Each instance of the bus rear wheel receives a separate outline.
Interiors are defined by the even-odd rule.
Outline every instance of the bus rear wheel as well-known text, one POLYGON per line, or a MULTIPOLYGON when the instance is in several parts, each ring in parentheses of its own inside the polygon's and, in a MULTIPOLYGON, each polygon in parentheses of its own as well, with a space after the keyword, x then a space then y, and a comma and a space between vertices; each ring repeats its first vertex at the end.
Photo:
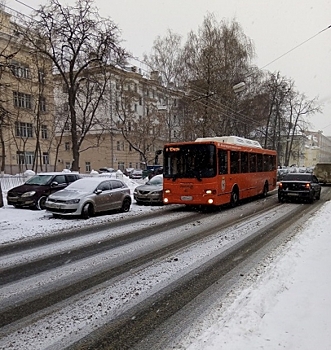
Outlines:
POLYGON ((233 190, 231 194, 230 206, 233 207, 237 206, 239 201, 239 195, 237 190, 233 190))

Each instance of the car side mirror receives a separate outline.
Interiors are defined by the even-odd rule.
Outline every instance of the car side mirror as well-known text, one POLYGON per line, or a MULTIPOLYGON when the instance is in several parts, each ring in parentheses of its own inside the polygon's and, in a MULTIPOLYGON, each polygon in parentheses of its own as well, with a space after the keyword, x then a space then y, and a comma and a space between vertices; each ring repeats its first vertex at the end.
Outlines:
POLYGON ((58 182, 55 181, 51 183, 51 187, 55 187, 58 186, 58 182))
POLYGON ((95 195, 96 194, 98 195, 102 193, 102 190, 100 189, 96 189, 95 191, 95 195))

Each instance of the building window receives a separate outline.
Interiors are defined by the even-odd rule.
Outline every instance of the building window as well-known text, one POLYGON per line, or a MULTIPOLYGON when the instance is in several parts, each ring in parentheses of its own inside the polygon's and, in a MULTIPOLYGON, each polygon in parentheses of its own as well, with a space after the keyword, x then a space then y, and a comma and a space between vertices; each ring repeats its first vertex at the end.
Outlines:
POLYGON ((70 143, 69 142, 65 142, 65 151, 69 151, 70 149, 70 143))
POLYGON ((18 137, 33 137, 33 127, 31 123, 15 122, 15 135, 18 137))
POLYGON ((122 171, 124 171, 125 166, 124 162, 118 162, 118 169, 122 171))
POLYGON ((13 75, 19 78, 31 79, 31 76, 29 66, 25 64, 13 61, 12 64, 11 68, 13 75))
POLYGON ((17 164, 21 164, 32 165, 34 161, 34 152, 29 152, 17 151, 17 164))
POLYGON ((124 142, 122 141, 117 141, 117 151, 124 151, 124 142))
POLYGON ((91 163, 89 162, 85 162, 85 171, 87 172, 91 172, 91 163))
POLYGON ((70 123, 69 122, 65 122, 64 129, 65 131, 69 131, 70 129, 70 123))
POLYGON ((42 139, 48 139, 48 130, 47 125, 42 125, 41 128, 41 135, 42 139))
POLYGON ((43 152, 43 164, 45 165, 49 165, 49 156, 48 152, 43 152))
POLYGON ((39 110, 42 112, 46 112, 46 98, 41 96, 40 95, 39 102, 39 110))
POLYGON ((14 106, 20 108, 32 109, 32 99, 31 95, 14 91, 13 93, 14 101, 14 106))
POLYGON ((40 84, 44 85, 45 83, 45 72, 42 70, 38 70, 38 80, 40 84))

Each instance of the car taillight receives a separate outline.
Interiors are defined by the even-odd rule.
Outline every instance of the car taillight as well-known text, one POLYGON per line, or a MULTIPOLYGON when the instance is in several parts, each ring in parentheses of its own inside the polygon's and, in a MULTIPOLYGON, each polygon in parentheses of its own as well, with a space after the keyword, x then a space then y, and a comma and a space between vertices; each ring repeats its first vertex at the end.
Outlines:
POLYGON ((280 189, 281 187, 282 189, 283 185, 280 181, 279 186, 280 189))

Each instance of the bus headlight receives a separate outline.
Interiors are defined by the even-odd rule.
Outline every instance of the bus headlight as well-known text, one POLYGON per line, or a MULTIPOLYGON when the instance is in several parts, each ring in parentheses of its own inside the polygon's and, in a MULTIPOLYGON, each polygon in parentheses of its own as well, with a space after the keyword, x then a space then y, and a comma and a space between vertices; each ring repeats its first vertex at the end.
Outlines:
POLYGON ((206 191, 205 189, 205 194, 210 194, 208 195, 212 194, 216 194, 216 190, 207 189, 206 191))
POLYGON ((208 201, 208 204, 213 204, 214 200, 212 199, 208 199, 207 203, 208 201))
POLYGON ((164 203, 168 203, 168 198, 164 198, 163 201, 164 203))
POLYGON ((169 189, 165 189, 164 192, 165 194, 169 194, 171 191, 169 189))

